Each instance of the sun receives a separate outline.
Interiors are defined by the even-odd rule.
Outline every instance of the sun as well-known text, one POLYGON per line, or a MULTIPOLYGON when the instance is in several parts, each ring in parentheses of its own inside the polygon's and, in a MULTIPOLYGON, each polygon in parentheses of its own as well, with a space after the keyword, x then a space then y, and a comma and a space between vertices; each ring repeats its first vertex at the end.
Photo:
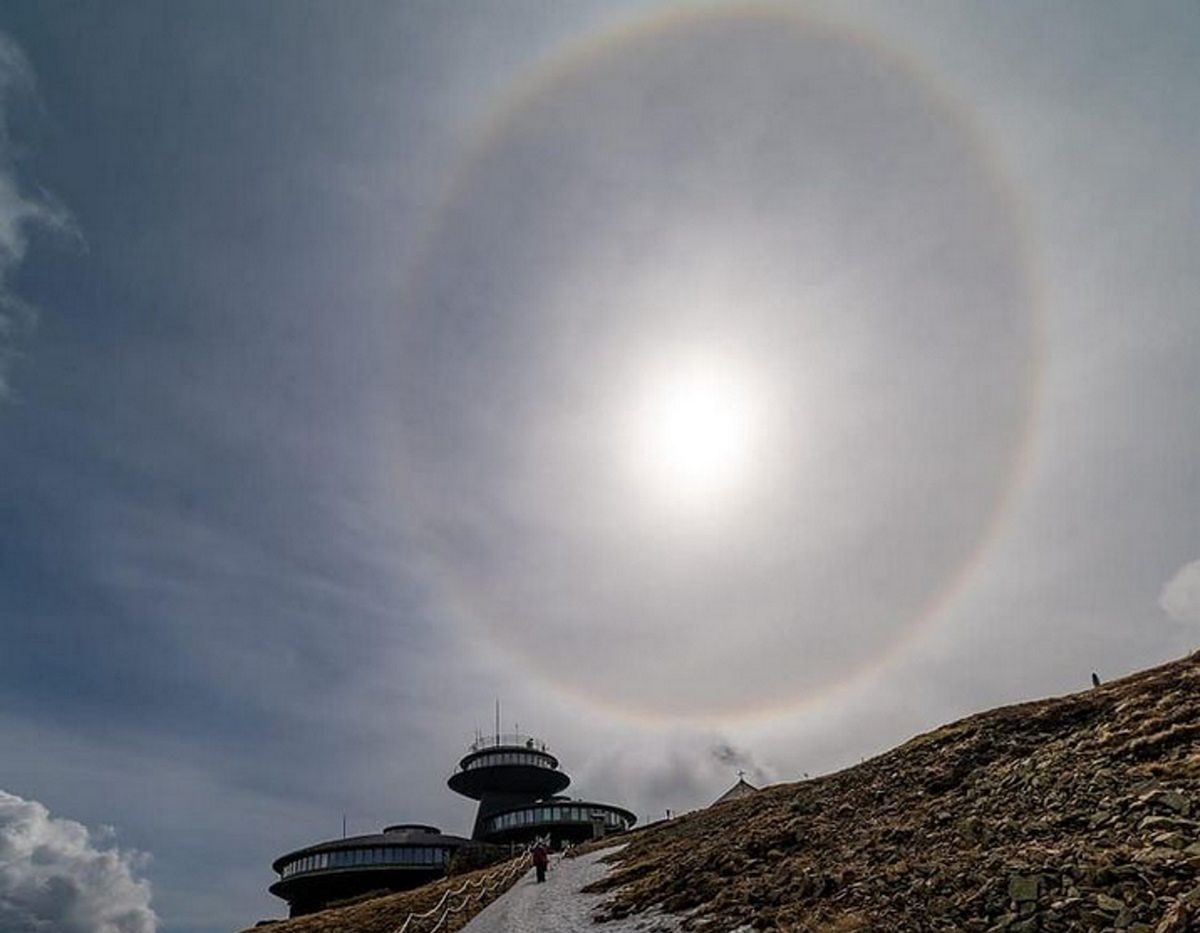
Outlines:
POLYGON ((633 452, 636 469, 660 497, 684 503, 711 501, 728 493, 746 479, 760 419, 752 382, 738 367, 714 354, 699 354, 661 367, 639 386, 640 397, 635 407, 633 452))

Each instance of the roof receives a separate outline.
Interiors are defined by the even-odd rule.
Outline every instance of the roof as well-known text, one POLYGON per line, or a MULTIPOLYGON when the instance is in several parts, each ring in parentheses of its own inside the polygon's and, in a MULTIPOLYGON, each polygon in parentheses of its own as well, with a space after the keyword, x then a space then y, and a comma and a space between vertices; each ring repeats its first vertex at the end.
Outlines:
POLYGON ((636 814, 618 805, 591 801, 581 798, 573 798, 561 795, 557 795, 549 797, 508 806, 488 813, 489 818, 519 811, 544 807, 567 805, 582 808, 602 809, 619 813, 629 820, 630 825, 636 824, 637 820, 636 814))
POLYGON ((740 776, 738 782, 713 802, 714 805, 720 803, 745 797, 757 792, 759 789, 748 783, 740 776))
POLYGON ((289 852, 277 858, 272 864, 272 869, 278 873, 282 866, 296 858, 311 854, 342 849, 355 849, 367 847, 413 847, 426 846, 451 848, 470 844, 471 840, 458 836, 442 834, 434 828, 415 824, 400 824, 400 827, 389 827, 389 831, 377 834, 353 836, 323 841, 289 852))

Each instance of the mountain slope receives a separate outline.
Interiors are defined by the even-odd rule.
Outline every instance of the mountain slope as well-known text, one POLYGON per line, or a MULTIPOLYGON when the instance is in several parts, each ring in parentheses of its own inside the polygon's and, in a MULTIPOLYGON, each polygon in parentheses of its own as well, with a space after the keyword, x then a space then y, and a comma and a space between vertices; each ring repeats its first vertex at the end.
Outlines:
POLYGON ((774 787, 629 836, 615 872, 596 888, 614 892, 605 915, 622 916, 656 905, 688 916, 684 927, 697 930, 862 931, 1052 931, 1120 929, 1138 933, 1182 933, 1200 926, 1200 653, 1077 695, 996 709, 930 732, 870 761, 824 778, 774 787))

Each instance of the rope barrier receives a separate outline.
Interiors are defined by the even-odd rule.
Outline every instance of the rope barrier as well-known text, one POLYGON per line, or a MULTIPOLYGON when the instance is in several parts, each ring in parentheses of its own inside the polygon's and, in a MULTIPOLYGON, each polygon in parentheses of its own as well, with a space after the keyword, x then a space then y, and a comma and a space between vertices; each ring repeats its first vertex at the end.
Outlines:
POLYGON ((395 928, 393 933, 408 933, 411 925, 427 920, 440 913, 436 923, 427 933, 437 933, 452 915, 460 913, 474 900, 480 900, 513 881, 518 873, 522 874, 527 870, 530 854, 536 841, 525 848, 517 858, 477 879, 468 879, 458 888, 453 890, 447 889, 434 907, 420 913, 410 912, 401 925, 395 928), (450 899, 466 893, 466 897, 456 906, 449 903, 450 899))

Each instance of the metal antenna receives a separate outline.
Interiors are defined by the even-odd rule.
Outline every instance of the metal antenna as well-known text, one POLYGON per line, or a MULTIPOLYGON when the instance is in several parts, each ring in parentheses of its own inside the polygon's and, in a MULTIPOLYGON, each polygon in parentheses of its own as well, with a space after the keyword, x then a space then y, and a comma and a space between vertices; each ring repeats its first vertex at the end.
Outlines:
POLYGON ((495 727, 496 743, 498 747, 500 744, 500 732, 501 726, 500 701, 498 697, 496 700, 495 715, 495 727))
POLYGON ((347 814, 343 813, 342 824, 342 838, 345 839, 347 835, 347 820, 346 815, 347 814))

